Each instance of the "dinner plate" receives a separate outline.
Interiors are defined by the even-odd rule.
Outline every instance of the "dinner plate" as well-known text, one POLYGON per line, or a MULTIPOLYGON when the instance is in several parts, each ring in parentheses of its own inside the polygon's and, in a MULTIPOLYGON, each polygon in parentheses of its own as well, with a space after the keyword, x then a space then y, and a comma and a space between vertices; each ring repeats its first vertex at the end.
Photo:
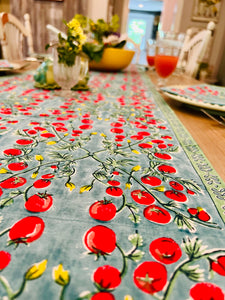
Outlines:
POLYGON ((202 84, 198 85, 190 85, 192 86, 184 85, 179 85, 167 86, 160 89, 169 97, 175 100, 183 103, 198 109, 204 109, 209 110, 215 113, 225 112, 225 87, 218 86, 207 84, 202 84))
POLYGON ((23 68, 27 66, 28 65, 30 64, 28 62, 24 62, 22 63, 10 63, 10 66, 0 66, 0 72, 7 72, 11 71, 11 72, 22 69, 23 68))

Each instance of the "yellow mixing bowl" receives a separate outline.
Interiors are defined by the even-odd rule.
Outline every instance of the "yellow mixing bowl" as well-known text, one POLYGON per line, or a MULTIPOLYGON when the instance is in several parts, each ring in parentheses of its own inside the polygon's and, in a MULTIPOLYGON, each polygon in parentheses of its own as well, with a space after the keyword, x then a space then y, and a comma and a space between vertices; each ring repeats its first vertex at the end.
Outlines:
POLYGON ((100 62, 91 61, 89 62, 89 66, 91 70, 110 71, 118 71, 123 69, 127 67, 131 62, 135 53, 135 51, 131 50, 115 48, 106 48, 105 50, 104 48, 103 56, 100 62))

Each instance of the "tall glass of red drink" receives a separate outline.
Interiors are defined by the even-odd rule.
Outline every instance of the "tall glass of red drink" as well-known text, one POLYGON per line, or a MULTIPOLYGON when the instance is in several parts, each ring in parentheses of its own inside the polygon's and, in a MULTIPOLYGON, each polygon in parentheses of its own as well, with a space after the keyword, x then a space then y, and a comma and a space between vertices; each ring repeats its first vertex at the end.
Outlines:
POLYGON ((178 41, 174 39, 170 39, 166 37, 159 37, 156 43, 156 49, 154 62, 155 66, 155 69, 159 77, 158 84, 158 86, 164 86, 166 83, 166 79, 175 71, 177 64, 179 56, 181 45, 180 41, 178 41))
POLYGON ((154 68, 155 52, 156 45, 155 40, 153 40, 149 39, 148 41, 147 39, 146 48, 146 58, 149 68, 149 70, 153 70, 154 68))

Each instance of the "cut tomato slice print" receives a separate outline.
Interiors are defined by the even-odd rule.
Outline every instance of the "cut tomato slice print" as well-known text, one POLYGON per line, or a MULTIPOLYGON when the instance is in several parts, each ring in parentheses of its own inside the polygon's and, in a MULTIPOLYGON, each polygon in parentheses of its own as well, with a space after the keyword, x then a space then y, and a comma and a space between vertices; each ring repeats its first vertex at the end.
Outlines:
POLYGON ((101 221, 109 221, 113 219, 115 217, 117 208, 116 207, 114 204, 109 201, 105 200, 101 200, 94 203, 90 206, 89 211, 90 216, 95 219, 101 221))
POLYGON ((136 268, 133 275, 133 279, 136 286, 142 291, 149 294, 153 294, 158 292, 162 290, 164 287, 167 281, 167 271, 165 267, 161 264, 157 262, 149 261, 145 261, 147 262, 144 262, 136 268))
POLYGON ((148 205, 153 204, 155 202, 155 198, 150 194, 145 191, 137 190, 135 190, 131 192, 131 196, 135 202, 140 203, 138 204, 148 205))
POLYGON ((150 205, 144 209, 143 214, 145 218, 152 222, 160 224, 166 224, 170 222, 172 217, 171 216, 168 211, 156 205, 152 204, 153 205, 150 205))
POLYGON ((179 260, 182 255, 182 252, 179 246, 172 238, 162 237, 163 238, 159 238, 152 241, 149 247, 149 250, 153 257, 160 262, 164 263, 165 264, 170 264, 174 263, 179 260))
POLYGON ((97 286, 104 290, 109 290, 114 289, 119 286, 121 282, 120 271, 114 267, 109 265, 105 265, 100 267, 94 272, 93 277, 94 281, 97 286))
POLYGON ((84 237, 84 242, 86 246, 91 252, 96 254, 99 255, 105 255, 111 253, 115 250, 116 246, 116 235, 113 230, 105 226, 101 225, 98 225, 93 227, 87 231, 84 237))
POLYGON ((29 216, 20 220, 13 225, 9 232, 9 237, 10 241, 17 244, 22 243, 30 243, 38 239, 42 234, 44 230, 45 226, 44 222, 41 218, 34 216, 29 216))

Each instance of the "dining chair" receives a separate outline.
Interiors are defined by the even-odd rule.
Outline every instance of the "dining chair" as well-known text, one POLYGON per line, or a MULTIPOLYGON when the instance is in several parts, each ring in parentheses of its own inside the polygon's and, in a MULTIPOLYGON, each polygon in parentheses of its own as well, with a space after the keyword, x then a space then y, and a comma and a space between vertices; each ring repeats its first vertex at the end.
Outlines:
POLYGON ((194 78, 197 76, 201 63, 206 62, 208 52, 209 53, 212 35, 215 28, 215 23, 211 21, 208 23, 207 28, 196 32, 196 28, 189 28, 186 33, 184 41, 178 61, 177 68, 183 70, 185 74, 189 75, 194 78))
POLYGON ((138 64, 140 59, 141 51, 141 46, 143 38, 143 36, 141 36, 141 40, 140 43, 137 43, 128 36, 126 38, 126 48, 130 49, 135 50, 134 63, 138 64))
POLYGON ((0 39, 2 50, 2 54, 4 59, 13 60, 18 60, 23 59, 27 56, 31 56, 34 52, 33 47, 33 42, 31 30, 30 19, 29 13, 24 15, 24 24, 16 17, 10 13, 2 12, 0 15, 0 39))

